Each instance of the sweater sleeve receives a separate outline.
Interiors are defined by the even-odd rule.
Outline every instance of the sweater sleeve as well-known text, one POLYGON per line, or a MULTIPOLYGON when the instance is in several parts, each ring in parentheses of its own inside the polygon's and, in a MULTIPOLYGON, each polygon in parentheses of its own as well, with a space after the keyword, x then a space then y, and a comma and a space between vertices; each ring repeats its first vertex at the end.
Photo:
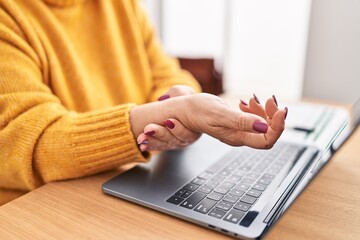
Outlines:
POLYGON ((171 86, 179 84, 182 85, 187 85, 193 88, 196 92, 200 92, 201 88, 199 84, 192 75, 188 72, 180 68, 179 61, 175 58, 170 57, 165 54, 162 49, 154 31, 149 22, 143 10, 137 3, 139 1, 133 1, 134 3, 135 14, 138 20, 143 36, 145 47, 147 54, 149 63, 153 76, 153 90, 149 99, 150 101, 154 101, 160 96, 164 94, 171 86))
POLYGON ((0 21, 0 169, 0 189, 11 189, 19 191, 26 191, 36 188, 45 182, 80 177, 116 167, 129 162, 142 162, 147 161, 139 150, 130 129, 129 120, 129 110, 135 105, 126 104, 95 111, 81 113, 70 111, 63 106, 60 101, 43 82, 42 64, 40 59, 28 42, 2 21, 0 21))

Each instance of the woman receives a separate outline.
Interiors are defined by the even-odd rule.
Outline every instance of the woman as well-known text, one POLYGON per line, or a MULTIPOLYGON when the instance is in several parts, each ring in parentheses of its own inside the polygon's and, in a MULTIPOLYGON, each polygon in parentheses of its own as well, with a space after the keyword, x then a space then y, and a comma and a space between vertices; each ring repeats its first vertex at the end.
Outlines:
POLYGON ((265 110, 254 97, 248 104, 244 102, 240 104, 241 111, 229 108, 220 98, 206 94, 194 94, 200 91, 199 85, 189 74, 181 70, 176 61, 164 55, 144 14, 135 0, 0 0, 0 204, 15 198, 47 182, 84 176, 110 169, 129 162, 145 162, 149 158, 148 151, 182 147, 193 142, 204 132, 232 145, 247 145, 259 148, 270 148, 283 132, 287 110, 278 110, 275 98, 268 99, 265 110))

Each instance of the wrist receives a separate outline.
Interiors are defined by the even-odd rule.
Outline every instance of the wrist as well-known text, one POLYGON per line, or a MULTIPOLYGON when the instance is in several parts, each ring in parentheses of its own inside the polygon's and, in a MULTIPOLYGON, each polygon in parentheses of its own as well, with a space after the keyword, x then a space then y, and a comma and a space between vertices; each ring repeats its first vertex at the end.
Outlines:
POLYGON ((180 105, 179 100, 180 99, 175 98, 169 99, 163 101, 147 103, 148 104, 139 105, 132 108, 129 113, 129 120, 132 133, 136 139, 143 131, 145 126, 151 123, 163 125, 164 120, 171 118, 175 118, 179 115, 176 114, 180 105))

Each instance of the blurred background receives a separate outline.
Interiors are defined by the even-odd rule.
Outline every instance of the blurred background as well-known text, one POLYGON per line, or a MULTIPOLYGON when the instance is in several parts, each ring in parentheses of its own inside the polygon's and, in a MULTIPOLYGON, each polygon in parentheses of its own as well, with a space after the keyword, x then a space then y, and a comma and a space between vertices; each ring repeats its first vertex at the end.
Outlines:
POLYGON ((266 98, 274 94, 282 101, 296 101, 303 98, 316 99, 346 103, 353 103, 360 95, 360 0, 303 0, 299 1, 277 0, 141 0, 164 48, 167 53, 179 59, 182 67, 191 71, 201 84, 206 92, 217 94, 224 92, 229 95, 246 98, 255 93, 261 98, 266 98))

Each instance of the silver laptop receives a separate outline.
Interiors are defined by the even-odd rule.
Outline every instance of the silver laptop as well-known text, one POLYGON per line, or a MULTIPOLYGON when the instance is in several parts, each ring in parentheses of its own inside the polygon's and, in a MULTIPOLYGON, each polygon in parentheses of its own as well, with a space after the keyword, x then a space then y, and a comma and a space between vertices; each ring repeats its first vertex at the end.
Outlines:
MULTIPOLYGON (((197 142, 183 150, 167 151, 155 156, 148 164, 141 164, 103 184, 102 189, 106 193, 133 202, 223 233, 234 237, 250 239, 261 238, 277 220, 323 166, 352 133, 359 124, 360 100, 353 106, 354 118, 351 122, 348 116, 342 121, 336 119, 337 111, 329 108, 334 117, 324 119, 325 114, 321 114, 324 124, 320 124, 321 120, 317 120, 317 125, 321 125, 320 130, 308 129, 304 131, 308 139, 319 138, 319 135, 327 136, 326 144, 314 144, 317 142, 293 141, 282 138, 271 150, 258 150, 245 147, 230 147, 204 134, 197 142), (325 129, 326 133, 320 134, 325 129)), ((295 130, 303 132, 303 127, 295 130)))

